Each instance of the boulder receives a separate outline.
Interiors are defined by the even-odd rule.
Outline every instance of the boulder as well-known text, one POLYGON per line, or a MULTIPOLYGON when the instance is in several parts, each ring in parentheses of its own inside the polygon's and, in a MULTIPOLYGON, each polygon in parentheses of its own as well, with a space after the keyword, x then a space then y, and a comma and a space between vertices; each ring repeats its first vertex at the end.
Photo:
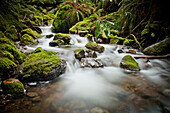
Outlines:
POLYGON ((80 60, 82 60, 80 59, 85 57, 85 53, 84 49, 76 49, 74 52, 75 58, 80 60))
POLYGON ((37 45, 38 44, 34 39, 33 37, 28 34, 24 34, 21 38, 20 42, 22 43, 20 44, 29 45, 37 45))
POLYGON ((60 39, 63 40, 65 44, 69 44, 71 39, 71 38, 68 34, 58 33, 54 36, 54 37, 53 41, 54 40, 60 39))
POLYGON ((51 51, 41 51, 43 52, 34 53, 27 57, 27 58, 23 64, 22 62, 20 73, 21 71, 20 76, 19 78, 24 82, 31 82, 42 81, 46 81, 54 79, 60 75, 61 74, 65 72, 66 67, 66 63, 65 61, 60 59, 57 57, 55 52, 51 51))
POLYGON ((88 34, 88 31, 86 30, 84 31, 78 31, 78 34, 82 37, 83 37, 88 34))
POLYGON ((149 55, 156 55, 169 54, 170 52, 169 50, 170 46, 170 38, 167 38, 163 40, 148 47, 143 50, 143 53, 149 55))
POLYGON ((58 46, 64 45, 64 41, 61 39, 56 39, 58 40, 54 40, 49 43, 49 45, 53 47, 58 46))
POLYGON ((104 66, 102 61, 100 60, 102 59, 88 58, 82 58, 80 62, 81 69, 82 68, 88 67, 91 68, 99 68, 104 66))
POLYGON ((7 94, 11 94, 16 95, 25 93, 24 92, 24 86, 19 80, 14 78, 9 78, 11 79, 4 80, 3 83, 3 91, 7 94))
POLYGON ((38 32, 31 29, 32 28, 28 28, 21 31, 22 37, 24 34, 28 34, 34 38, 34 39, 41 38, 41 36, 38 32))
POLYGON ((127 55, 123 57, 120 63, 120 67, 127 70, 136 71, 140 71, 140 69, 137 62, 135 60, 131 55, 127 55))
POLYGON ((86 44, 85 47, 92 50, 96 51, 100 53, 104 52, 104 47, 94 42, 90 42, 86 44))
POLYGON ((5 33, 6 37, 7 37, 12 40, 14 41, 18 40, 18 33, 14 25, 13 25, 8 28, 7 29, 4 33, 5 33))
POLYGON ((46 35, 46 38, 50 38, 53 37, 53 34, 49 34, 51 35, 46 35))
POLYGON ((7 58, 0 58, 0 71, 1 69, 0 73, 0 77, 3 78, 8 78, 13 71, 15 70, 17 65, 11 60, 7 58))

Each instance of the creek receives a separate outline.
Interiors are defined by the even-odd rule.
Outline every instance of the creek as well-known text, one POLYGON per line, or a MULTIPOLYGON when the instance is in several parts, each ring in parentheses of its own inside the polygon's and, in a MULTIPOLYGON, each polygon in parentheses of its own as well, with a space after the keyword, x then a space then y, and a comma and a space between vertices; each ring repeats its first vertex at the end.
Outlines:
POLYGON ((6 112, 39 113, 170 113, 170 78, 170 61, 167 59, 154 59, 150 60, 142 59, 136 59, 141 69, 139 72, 132 72, 123 70, 119 66, 121 60, 125 55, 129 54, 133 56, 144 56, 143 53, 137 51, 137 54, 123 53, 119 54, 118 50, 124 48, 123 51, 128 51, 129 49, 121 45, 117 45, 101 44, 106 50, 102 53, 97 53, 98 57, 96 58, 101 60, 104 64, 104 68, 81 68, 78 60, 74 56, 74 52, 77 48, 81 48, 86 49, 84 44, 88 43, 87 37, 81 37, 78 35, 69 34, 71 37, 71 44, 72 44, 70 48, 66 48, 50 47, 49 42, 53 40, 54 36, 48 39, 45 36, 51 34, 55 35, 51 31, 51 26, 44 27, 40 27, 42 31, 42 38, 38 39, 39 44, 36 46, 26 46, 25 52, 30 52, 34 50, 38 47, 41 47, 45 50, 52 51, 56 52, 58 57, 62 59, 66 60, 67 64, 66 72, 56 79, 52 81, 42 82, 38 83, 30 83, 26 86, 28 94, 33 96, 26 96, 21 99, 17 99, 13 100, 3 107, 2 111, 6 112))

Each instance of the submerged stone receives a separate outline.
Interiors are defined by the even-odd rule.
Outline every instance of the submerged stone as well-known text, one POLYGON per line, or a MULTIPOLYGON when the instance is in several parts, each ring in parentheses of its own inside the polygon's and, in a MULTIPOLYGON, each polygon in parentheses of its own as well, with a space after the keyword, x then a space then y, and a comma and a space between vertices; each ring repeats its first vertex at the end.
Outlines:
POLYGON ((137 62, 135 60, 131 55, 127 55, 123 57, 120 63, 120 67, 127 70, 136 71, 140 71, 140 69, 137 62))
POLYGON ((87 68, 85 67, 92 68, 99 68, 104 66, 102 61, 100 60, 102 59, 88 58, 82 58, 80 64, 81 68, 87 68))
POLYGON ((42 81, 46 81, 54 79, 64 72, 65 72, 66 66, 66 62, 62 60, 57 57, 55 52, 51 51, 43 51, 41 52, 35 53, 30 55, 21 66, 21 74, 20 79, 25 82, 31 82, 42 81))
POLYGON ((85 47, 92 50, 96 51, 100 53, 104 52, 104 47, 94 42, 90 42, 86 44, 85 47))
POLYGON ((11 79, 4 80, 3 83, 4 87, 3 85, 3 91, 7 94, 15 94, 13 95, 23 94, 24 92, 24 86, 19 80, 14 78, 9 78, 11 79))
POLYGON ((163 40, 148 47, 143 50, 144 55, 145 54, 152 55, 156 55, 169 54, 170 52, 169 50, 170 46, 170 38, 167 38, 163 40))

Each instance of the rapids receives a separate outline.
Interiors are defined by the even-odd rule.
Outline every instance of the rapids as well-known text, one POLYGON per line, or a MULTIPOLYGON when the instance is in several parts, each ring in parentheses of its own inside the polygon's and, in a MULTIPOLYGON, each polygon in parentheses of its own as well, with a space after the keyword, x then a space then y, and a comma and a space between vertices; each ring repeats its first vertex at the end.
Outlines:
POLYGON ((158 59, 151 60, 139 59, 137 61, 141 69, 141 72, 132 72, 126 71, 120 68, 119 64, 121 60, 125 55, 129 54, 133 56, 138 55, 144 55, 140 52, 137 52, 137 54, 123 53, 119 54, 118 50, 124 47, 124 51, 128 50, 127 48, 120 45, 101 44, 105 47, 105 51, 102 53, 97 53, 98 56, 97 59, 101 59, 104 64, 104 68, 81 68, 78 60, 74 56, 74 50, 78 48, 86 49, 84 44, 88 43, 87 37, 81 37, 78 35, 69 34, 71 37, 71 48, 66 48, 50 47, 49 42, 53 40, 54 36, 47 40, 46 35, 52 34, 56 35, 50 31, 51 26, 44 27, 40 27, 42 31, 42 38, 38 40, 39 44, 36 46, 26 46, 27 49, 23 52, 30 52, 34 50, 38 47, 41 47, 45 50, 52 51, 56 52, 58 57, 67 61, 67 68, 65 73, 55 80, 46 82, 35 83, 31 83, 27 85, 27 93, 32 92, 37 95, 34 97, 24 97, 23 99, 13 100, 13 102, 8 104, 8 106, 3 107, 3 111, 15 112, 19 111, 23 113, 27 112, 34 113, 97 113, 169 113, 170 109, 170 78, 170 61, 167 59, 158 60, 158 59))

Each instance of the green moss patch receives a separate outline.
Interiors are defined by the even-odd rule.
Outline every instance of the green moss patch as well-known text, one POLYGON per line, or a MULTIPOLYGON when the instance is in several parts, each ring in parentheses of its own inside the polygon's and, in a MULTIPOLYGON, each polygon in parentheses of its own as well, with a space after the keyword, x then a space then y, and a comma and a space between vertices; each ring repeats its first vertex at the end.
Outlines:
POLYGON ((104 52, 104 47, 94 42, 90 42, 86 44, 85 47, 92 50, 96 51, 100 53, 104 52))
POLYGON ((140 69, 137 62, 135 60, 131 55, 127 55, 123 57, 120 63, 120 67, 127 70, 135 71, 139 71, 140 69))
POLYGON ((24 34, 21 38, 21 41, 19 41, 23 44, 30 45, 37 45, 37 43, 34 39, 33 37, 28 34, 24 34))
POLYGON ((41 35, 35 31, 30 28, 28 28, 21 31, 21 33, 22 35, 27 34, 28 34, 34 38, 37 39, 37 38, 41 38, 41 35))

